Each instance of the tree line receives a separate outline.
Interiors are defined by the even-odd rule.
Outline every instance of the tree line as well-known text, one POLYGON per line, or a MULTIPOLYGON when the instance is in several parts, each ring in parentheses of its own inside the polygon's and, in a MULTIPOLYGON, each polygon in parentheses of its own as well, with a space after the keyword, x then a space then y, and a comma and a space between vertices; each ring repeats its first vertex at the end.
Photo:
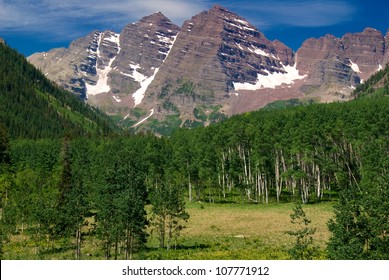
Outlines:
MULTIPOLYGON (((74 258, 82 258, 83 235, 92 233, 97 239, 105 258, 131 258, 144 247, 150 233, 158 238, 160 247, 171 248, 177 245, 179 235, 189 217, 185 207, 185 200, 215 203, 263 203, 300 202, 304 204, 336 199, 335 218, 328 222, 332 235, 328 248, 329 258, 388 258, 388 213, 389 105, 388 90, 384 87, 379 92, 347 103, 317 104, 282 109, 264 110, 232 117, 224 122, 203 128, 177 130, 169 137, 158 138, 150 134, 139 134, 130 136, 90 137, 97 134, 77 133, 64 134, 64 130, 55 135, 43 133, 47 127, 36 133, 19 133, 18 129, 29 130, 26 126, 17 128, 6 121, 0 127, 0 145, 1 245, 6 244, 14 234, 25 234, 35 245, 37 257, 56 246, 61 239, 62 248, 74 248, 74 258)), ((5 83, 3 74, 2 87, 13 87, 14 83, 5 83)), ((369 92, 375 87, 367 81, 369 92)), ((386 79, 384 75, 375 79, 386 79)), ((28 98, 21 95, 18 99, 28 98)))
POLYGON ((85 234, 92 235, 99 241, 99 245, 106 259, 119 258, 132 259, 134 253, 144 248, 150 229, 159 241, 160 247, 169 249, 175 246, 179 234, 188 218, 182 193, 175 183, 175 178, 170 176, 159 164, 164 167, 168 164, 159 149, 155 149, 153 145, 160 145, 160 140, 151 135, 146 137, 118 137, 106 139, 74 138, 68 136, 63 139, 20 140, 12 143, 7 152, 11 152, 11 159, 4 166, 0 175, 1 189, 1 216, 2 244, 8 242, 10 236, 17 234, 26 234, 34 244, 36 257, 41 259, 46 251, 73 247, 75 259, 83 258, 82 247, 85 234), (151 217, 147 217, 146 205, 151 205, 151 217), (57 248, 60 240, 62 248, 57 248), (158 157, 158 162, 153 160, 158 157))
POLYGON ((334 218, 328 224, 333 234, 328 249, 330 258, 380 258, 388 256, 388 169, 389 97, 382 96, 375 98, 363 98, 347 103, 319 104, 276 110, 265 110, 233 117, 222 123, 205 128, 177 130, 170 138, 159 138, 149 134, 95 138, 67 136, 61 139, 19 140, 8 138, 4 128, 0 129, 2 236, 2 243, 15 232, 25 232, 35 242, 37 254, 53 245, 58 238, 68 240, 67 246, 74 246, 75 258, 81 258, 83 236, 87 230, 97 237, 105 258, 132 258, 134 253, 144 248, 149 234, 156 236, 161 247, 170 249, 177 245, 179 235, 189 217, 185 207, 185 201, 197 201, 215 203, 273 203, 293 201, 305 204, 334 199, 338 200, 334 218))

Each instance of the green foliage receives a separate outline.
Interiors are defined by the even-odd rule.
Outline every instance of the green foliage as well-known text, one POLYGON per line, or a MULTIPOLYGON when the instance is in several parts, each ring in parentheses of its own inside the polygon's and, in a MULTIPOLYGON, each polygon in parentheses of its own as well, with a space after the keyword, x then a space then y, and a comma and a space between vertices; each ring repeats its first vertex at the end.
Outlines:
POLYGON ((200 108, 196 107, 195 109, 194 107, 193 113, 195 118, 201 120, 201 121, 206 122, 207 118, 207 116, 202 108, 200 108))
POLYGON ((328 246, 329 259, 389 259, 389 237, 387 233, 389 229, 388 216, 389 218, 389 176, 388 141, 383 139, 377 139, 365 144, 363 154, 363 163, 362 177, 359 184, 354 184, 341 190, 339 202, 335 207, 335 217, 329 221, 328 226, 332 234, 328 246))
POLYGON ((177 114, 178 115, 180 115, 180 112, 178 107, 173 103, 167 100, 163 102, 163 108, 168 111, 171 111, 177 114))
POLYGON ((168 96, 170 92, 170 90, 172 86, 169 80, 168 82, 166 82, 164 86, 162 88, 159 94, 158 93, 158 98, 161 99, 162 99, 168 96))
POLYGON ((313 239, 312 235, 314 235, 316 231, 316 228, 310 228, 309 225, 312 222, 306 216, 305 212, 302 208, 301 203, 293 209, 294 213, 290 215, 292 224, 296 224, 300 228, 294 231, 287 231, 286 234, 296 237, 296 242, 293 248, 289 250, 289 252, 291 259, 300 260, 312 260, 317 256, 318 252, 318 248, 313 245, 313 239))
POLYGON ((166 184, 156 184, 151 193, 151 201, 153 206, 151 211, 152 213, 152 225, 158 234, 159 244, 159 248, 164 248, 166 244, 168 250, 171 248, 173 239, 177 245, 177 239, 180 233, 184 228, 182 221, 186 222, 189 218, 189 214, 185 210, 185 202, 181 193, 181 188, 176 185, 166 184))
POLYGON ((195 87, 193 82, 189 80, 183 80, 180 82, 180 86, 174 91, 174 94, 178 94, 178 95, 182 94, 183 95, 195 97, 196 93, 195 92, 195 87))
POLYGON ((39 71, 26 61, 24 57, 8 47, 0 43, 0 121, 8 128, 8 132, 11 138, 58 138, 64 136, 66 132, 75 135, 105 135, 118 130, 109 118, 98 110, 87 105, 75 95, 65 91, 56 86, 51 82, 39 71))
POLYGON ((114 259, 118 258, 120 244, 124 243, 124 249, 126 253, 126 259, 131 258, 134 251, 142 247, 146 240, 145 227, 147 223, 146 218, 145 205, 146 201, 145 174, 145 167, 141 155, 142 148, 136 140, 128 142, 118 138, 109 143, 105 144, 97 160, 94 164, 95 168, 94 190, 94 205, 97 211, 96 218, 96 228, 97 234, 102 241, 106 259, 111 258, 111 249, 114 248, 114 259))
POLYGON ((389 95, 389 64, 387 64, 385 68, 379 71, 370 77, 367 81, 362 84, 359 85, 354 92, 353 95, 358 98, 362 97, 379 96, 385 96, 389 95))
POLYGON ((160 135, 167 136, 171 135, 172 134, 174 130, 178 129, 181 125, 182 121, 179 116, 175 115, 169 115, 163 121, 159 121, 155 119, 153 119, 147 124, 153 132, 154 132, 160 135))
POLYGON ((195 121, 189 120, 187 119, 182 126, 184 128, 190 128, 188 129, 194 128, 203 127, 204 123, 202 122, 195 121))
POLYGON ((218 112, 212 111, 209 116, 210 123, 217 123, 227 119, 227 116, 225 114, 218 112))
MULTIPOLYGON (((212 106, 208 107, 204 106, 202 107, 196 107, 193 111, 194 117, 199 120, 201 120, 203 124, 208 121, 212 124, 213 123, 217 123, 227 119, 227 116, 220 112, 219 111, 221 107, 222 106, 212 106)), ((189 127, 191 126, 187 126, 185 127, 189 127)))
MULTIPOLYGON (((202 251, 204 243, 178 239, 188 217, 184 197, 195 202, 229 205, 262 206, 254 204, 265 204, 300 201, 306 205, 339 198, 334 217, 328 224, 332 235, 328 247, 329 258, 388 259, 388 212, 389 206, 388 179, 389 96, 379 96, 372 98, 360 98, 349 103, 315 104, 276 110, 264 110, 233 117, 221 123, 194 129, 178 129, 182 121, 178 116, 169 116, 166 122, 150 121, 161 134, 170 133, 171 137, 157 137, 148 133, 118 137, 78 137, 58 138, 64 131, 50 138, 37 140, 8 138, 4 129, 0 128, 0 151, 3 163, 0 169, 0 188, 2 213, 1 236, 4 248, 17 250, 9 242, 19 234, 31 252, 29 258, 48 258, 57 250, 66 258, 86 258, 85 252, 94 244, 98 258, 115 258, 128 259, 148 254, 143 249, 149 240, 158 239, 161 247, 177 248, 178 254, 170 253, 161 257, 184 257, 185 245, 199 251, 197 256, 213 258, 243 257, 243 251, 233 245, 240 244, 229 237, 220 238, 220 244, 208 245, 221 251, 202 251), (148 237, 148 222, 154 230, 155 236, 148 237), (147 220, 146 209, 150 209, 151 221, 147 220), (173 133, 171 127, 177 128, 173 133)), ((316 257, 312 241, 313 230, 309 228, 309 221, 300 207, 291 217, 297 224, 297 231, 290 231, 296 238, 296 246, 289 252, 295 259, 316 257)), ((213 111, 217 119, 220 107, 201 107, 197 113, 203 110, 209 122, 213 111)), ((254 250, 249 253, 259 252, 268 258, 270 249, 254 250)), ((286 256, 287 248, 282 247, 275 255, 286 256)), ((15 253, 3 252, 8 256, 19 256, 15 253)), ((155 256, 159 257, 160 251, 156 250, 155 256)), ((207 210, 203 205, 203 216, 207 210)), ((39 95, 47 91, 39 90, 39 95)))
POLYGON ((6 128, 0 123, 0 166, 5 164, 9 164, 10 163, 10 159, 9 150, 10 149, 9 144, 8 133, 6 128))
POLYGON ((137 118, 140 118, 146 115, 147 113, 147 111, 141 108, 134 108, 131 110, 131 114, 137 118))
POLYGON ((275 101, 266 105, 264 108, 265 109, 273 110, 276 109, 284 109, 290 107, 300 106, 313 104, 315 100, 311 100, 311 99, 307 101, 299 99, 294 99, 296 98, 292 99, 286 100, 281 100, 275 101))

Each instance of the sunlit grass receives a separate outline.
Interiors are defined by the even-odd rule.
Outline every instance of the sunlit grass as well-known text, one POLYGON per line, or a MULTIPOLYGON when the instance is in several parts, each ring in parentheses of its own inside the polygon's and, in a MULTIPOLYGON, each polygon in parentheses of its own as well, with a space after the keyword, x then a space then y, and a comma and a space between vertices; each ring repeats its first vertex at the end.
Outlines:
MULTIPOLYGON (((293 211, 294 203, 265 205, 247 204, 219 204, 191 203, 186 206, 191 217, 178 240, 178 250, 164 254, 158 250, 158 255, 161 259, 165 256, 179 259, 185 257, 189 259, 288 259, 287 250, 296 241, 284 232, 296 229, 296 226, 290 223, 290 215, 293 211)), ((332 204, 328 203, 302 206, 305 212, 312 221, 310 227, 318 228, 314 236, 315 245, 324 250, 329 237, 329 233, 326 224, 333 214, 332 204)), ((149 242, 148 246, 155 249, 158 245, 156 238, 152 237, 149 242)))
MULTIPOLYGON (((296 225, 291 224, 290 217, 296 204, 292 203, 254 204, 223 204, 201 203, 188 203, 187 208, 190 218, 171 250, 159 249, 156 234, 150 236, 146 249, 133 257, 140 259, 222 259, 229 260, 240 259, 289 259, 288 250, 294 244, 295 240, 284 232, 297 229, 296 225)), ((74 248, 61 249, 60 240, 52 244, 44 240, 39 244, 35 241, 27 239, 22 233, 12 237, 11 242, 5 246, 5 259, 74 259, 74 248), (37 245, 42 247, 38 254, 37 245)), ((320 258, 325 258, 325 248, 330 234, 326 224, 333 215, 332 203, 318 203, 320 204, 304 205, 303 209, 312 223, 308 226, 318 228, 314 236, 314 245, 319 247, 321 253, 320 258)), ((103 259, 104 255, 100 241, 92 234, 85 234, 90 230, 89 226, 84 229, 84 241, 82 246, 83 259, 103 259)))

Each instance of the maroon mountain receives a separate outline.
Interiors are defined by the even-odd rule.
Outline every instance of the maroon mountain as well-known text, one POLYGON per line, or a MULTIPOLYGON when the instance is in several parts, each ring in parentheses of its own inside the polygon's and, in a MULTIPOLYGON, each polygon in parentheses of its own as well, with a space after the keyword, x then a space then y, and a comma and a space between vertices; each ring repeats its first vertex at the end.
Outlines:
POLYGON ((137 23, 127 25, 119 34, 109 31, 102 32, 97 31, 72 43, 68 49, 57 49, 42 53, 32 55, 29 60, 60 85, 84 97, 90 103, 99 107, 130 125, 151 127, 176 126, 189 126, 195 124, 207 124, 228 115, 255 110, 275 100, 295 98, 312 98, 322 102, 350 99, 352 90, 360 83, 389 62, 389 30, 385 37, 379 31, 369 28, 360 33, 344 35, 341 39, 328 35, 318 39, 307 39, 296 53, 279 41, 270 41, 255 27, 242 17, 219 6, 214 6, 211 10, 205 11, 184 22, 181 29, 160 13, 154 14, 143 18, 137 23))

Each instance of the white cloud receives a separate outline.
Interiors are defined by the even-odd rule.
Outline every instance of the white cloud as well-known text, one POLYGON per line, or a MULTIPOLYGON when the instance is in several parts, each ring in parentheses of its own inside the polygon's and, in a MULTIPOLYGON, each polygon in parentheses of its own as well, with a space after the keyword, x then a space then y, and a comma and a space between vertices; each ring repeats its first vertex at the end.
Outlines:
POLYGON ((203 0, 191 1, 169 0, 68 0, 61 1, 57 0, 0 0, 0 32, 26 32, 47 33, 47 36, 60 37, 66 36, 71 37, 78 36, 78 33, 84 33, 83 29, 90 31, 97 28, 111 28, 120 30, 125 25, 130 22, 136 22, 142 17, 159 11, 169 18, 175 23, 179 25, 184 21, 202 10, 207 9, 207 6, 203 0))

